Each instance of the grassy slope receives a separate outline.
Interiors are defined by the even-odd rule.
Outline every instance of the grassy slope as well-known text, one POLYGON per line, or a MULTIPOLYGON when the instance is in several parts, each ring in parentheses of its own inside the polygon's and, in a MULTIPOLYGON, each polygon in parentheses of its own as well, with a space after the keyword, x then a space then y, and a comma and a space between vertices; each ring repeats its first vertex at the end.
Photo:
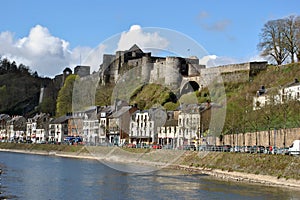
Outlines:
POLYGON ((176 97, 171 91, 166 88, 162 87, 161 85, 155 84, 149 84, 137 89, 132 95, 130 100, 132 104, 138 104, 139 109, 148 109, 152 107, 154 105, 163 105, 168 102, 174 102, 176 101, 176 97))
POLYGON ((223 153, 211 152, 208 154, 204 153, 201 157, 201 152, 198 157, 197 152, 191 152, 186 156, 182 162, 182 164, 197 167, 209 168, 216 169, 220 169, 228 171, 233 171, 250 173, 254 174, 269 175, 274 176, 278 178, 295 179, 300 180, 300 161, 299 157, 288 156, 284 155, 253 154, 231 153, 223 153))

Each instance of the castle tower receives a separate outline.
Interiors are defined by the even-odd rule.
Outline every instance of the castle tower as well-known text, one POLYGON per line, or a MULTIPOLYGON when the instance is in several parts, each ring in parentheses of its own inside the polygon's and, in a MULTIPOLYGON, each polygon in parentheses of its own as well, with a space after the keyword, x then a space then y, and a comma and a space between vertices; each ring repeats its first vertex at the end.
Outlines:
POLYGON ((200 74, 201 69, 205 68, 205 65, 199 65, 199 60, 196 56, 192 56, 188 58, 185 58, 186 61, 188 66, 188 76, 199 76, 200 74))
POLYGON ((63 83, 65 81, 68 76, 72 74, 72 70, 68 67, 64 69, 63 72, 63 83))
POLYGON ((166 63, 165 80, 165 84, 171 88, 169 89, 173 89, 175 90, 180 88, 180 85, 182 80, 182 76, 179 71, 181 67, 181 62, 179 58, 175 57, 166 57, 166 63))
POLYGON ((150 80, 150 74, 152 69, 153 63, 151 63, 151 58, 148 56, 143 56, 142 59, 142 64, 141 68, 142 66, 141 73, 142 81, 148 83, 150 80))
POLYGON ((61 88, 63 86, 65 81, 68 76, 72 74, 72 70, 68 67, 63 70, 63 74, 55 77, 57 79, 59 79, 60 84, 59 84, 61 88))
POLYGON ((76 66, 74 70, 74 74, 76 74, 80 76, 80 77, 84 77, 90 75, 90 66, 76 66))

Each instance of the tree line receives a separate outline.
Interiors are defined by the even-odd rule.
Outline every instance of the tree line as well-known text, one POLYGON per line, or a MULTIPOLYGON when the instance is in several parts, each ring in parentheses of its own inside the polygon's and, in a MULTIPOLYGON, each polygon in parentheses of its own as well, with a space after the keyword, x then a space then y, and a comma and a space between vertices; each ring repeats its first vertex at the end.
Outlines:
POLYGON ((55 105, 57 93, 57 90, 54 86, 53 81, 49 78, 43 78, 39 77, 37 72, 31 71, 29 67, 23 64, 17 65, 15 61, 11 61, 5 58, 0 58, 0 113, 5 113, 11 115, 17 115, 30 116, 38 112, 45 112, 53 114, 55 113, 55 105), (47 94, 49 95, 44 95, 43 104, 39 105, 40 89, 43 86, 47 86, 47 94))
POLYGON ((264 24, 260 34, 260 41, 257 48, 261 51, 261 56, 269 58, 273 61, 278 65, 289 62, 294 63, 297 58, 298 63, 300 60, 300 16, 292 15, 281 19, 271 20, 264 24))

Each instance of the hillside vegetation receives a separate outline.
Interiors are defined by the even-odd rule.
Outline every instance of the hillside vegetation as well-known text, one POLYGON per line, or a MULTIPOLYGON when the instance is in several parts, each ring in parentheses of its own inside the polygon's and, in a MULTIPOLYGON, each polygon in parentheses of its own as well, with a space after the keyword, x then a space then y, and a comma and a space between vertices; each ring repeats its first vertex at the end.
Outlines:
POLYGON ((163 106, 167 110, 176 110, 179 106, 180 102, 183 103, 203 103, 210 100, 208 88, 205 88, 201 91, 197 91, 187 94, 182 95, 182 96, 174 94, 171 90, 161 85, 152 83, 154 84, 147 84, 134 88, 115 88, 115 85, 99 86, 96 93, 96 104, 102 106, 111 104, 113 99, 114 99, 117 92, 117 96, 121 99, 128 100, 129 104, 133 105, 136 104, 139 109, 143 110, 148 109, 154 106, 163 106))
POLYGON ((21 64, 17 66, 15 62, 11 62, 6 59, 0 59, 0 113, 4 113, 12 115, 29 115, 35 112, 43 111, 54 112, 56 107, 51 107, 51 105, 55 105, 55 99, 51 98, 48 98, 48 102, 46 106, 37 107, 39 102, 40 88, 44 85, 48 85, 52 80, 48 78, 43 78, 39 77, 37 73, 30 71, 29 67, 21 64))
POLYGON ((300 105, 299 101, 291 100, 284 104, 276 105, 273 103, 266 106, 261 109, 254 111, 253 108, 253 97, 255 97, 257 91, 264 85, 267 90, 267 94, 271 96, 278 94, 279 90, 286 85, 294 82, 296 78, 300 79, 300 63, 296 63, 280 66, 268 66, 266 70, 261 72, 249 82, 236 84, 227 83, 225 85, 227 100, 227 106, 226 121, 224 129, 224 134, 228 133, 252 131, 253 132, 261 130, 280 129, 296 127, 300 127, 300 105))

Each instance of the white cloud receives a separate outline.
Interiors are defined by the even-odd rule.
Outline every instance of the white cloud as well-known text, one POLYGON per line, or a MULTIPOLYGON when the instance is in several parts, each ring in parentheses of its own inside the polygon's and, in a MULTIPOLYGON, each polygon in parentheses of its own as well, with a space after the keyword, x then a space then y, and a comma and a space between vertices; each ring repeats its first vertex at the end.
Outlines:
POLYGON ((248 61, 250 62, 254 61, 252 62, 257 61, 266 61, 266 58, 259 55, 253 55, 255 56, 251 56, 248 61))
MULTIPOLYGON (((225 65, 230 64, 240 63, 244 61, 237 59, 229 57, 223 56, 211 55, 207 55, 199 59, 199 64, 207 65, 205 66, 208 67, 213 67, 225 65)), ((243 62, 248 62, 246 61, 245 61, 243 62)))
POLYGON ((200 59, 199 60, 199 64, 204 65, 206 65, 207 67, 208 63, 209 62, 210 62, 216 59, 218 57, 215 55, 207 55, 205 56, 200 59))
POLYGON ((68 42, 60 38, 56 37, 51 34, 47 28, 40 25, 37 25, 31 29, 28 36, 21 38, 14 38, 14 34, 10 32, 4 32, 0 33, 0 43, 2 44, 0 47, 0 55, 3 57, 7 57, 8 59, 16 61, 18 64, 22 63, 29 66, 32 71, 37 71, 40 75, 52 77, 62 72, 62 71, 66 66, 70 66, 71 68, 75 65, 79 64, 80 60, 80 55, 83 57, 87 55, 91 48, 87 47, 77 47, 71 50, 68 42))
MULTIPOLYGON (((71 49, 68 41, 52 35, 48 29, 40 25, 32 27, 28 35, 22 38, 15 38, 13 33, 8 31, 0 33, 0 56, 16 61, 17 64, 24 64, 30 67, 31 71, 37 71, 39 75, 53 77, 56 75, 61 73, 66 66, 72 68, 79 64, 91 66, 91 72, 98 71, 103 58, 104 50, 107 50, 108 46, 101 44, 97 48, 93 49, 89 47, 83 47, 79 46, 71 49)), ((146 32, 138 25, 132 25, 129 30, 120 34, 120 39, 115 42, 118 50, 128 50, 133 44, 137 44, 141 48, 155 47, 157 49, 165 49, 169 44, 167 40, 159 35, 158 32, 146 32)))
POLYGON ((127 50, 135 44, 137 44, 140 48, 145 49, 145 48, 154 47, 157 49, 165 49, 168 45, 169 44, 168 40, 162 37, 157 33, 159 32, 147 32, 142 29, 141 26, 137 25, 132 25, 129 31, 125 32, 122 33, 120 39, 118 43, 118 50, 127 50))

